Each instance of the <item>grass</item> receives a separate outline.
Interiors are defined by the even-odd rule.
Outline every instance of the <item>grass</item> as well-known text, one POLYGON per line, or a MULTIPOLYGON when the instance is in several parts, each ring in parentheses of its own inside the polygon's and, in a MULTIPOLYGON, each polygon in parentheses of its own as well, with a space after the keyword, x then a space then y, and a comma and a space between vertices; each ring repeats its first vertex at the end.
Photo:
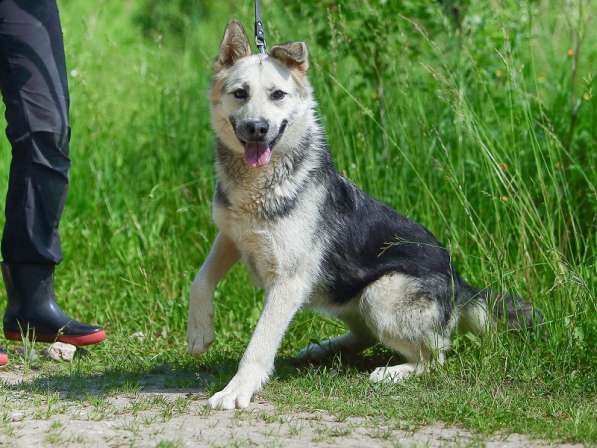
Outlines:
MULTIPOLYGON (((595 10, 595 3, 541 2, 504 3, 488 13, 481 5, 469 7, 469 20, 486 24, 468 33, 440 32, 432 34, 408 18, 396 18, 397 27, 418 45, 417 56, 404 57, 400 48, 388 47, 395 62, 385 74, 383 118, 378 115, 379 96, 371 91, 371 81, 359 76, 359 64, 334 46, 317 43, 316 26, 301 26, 307 19, 288 14, 273 2, 266 4, 268 41, 306 40, 312 55, 311 75, 337 167, 370 194, 424 224, 449 247, 458 268, 471 283, 510 291, 528 298, 545 313, 546 322, 541 333, 516 335, 499 332, 482 337, 456 336, 446 367, 398 386, 368 385, 366 371, 389 362, 392 354, 379 347, 356 360, 345 360, 316 368, 293 369, 288 358, 308 342, 344 332, 341 323, 301 312, 293 323, 280 351, 279 373, 261 394, 288 410, 323 408, 342 418, 354 415, 383 419, 387 425, 419 425, 440 420, 484 433, 516 431, 547 439, 596 443, 596 322, 597 98, 594 94, 597 39, 588 33, 578 48, 574 34, 595 10)), ((24 389, 40 399, 40 417, 59 411, 62 404, 95 399, 98 416, 110 411, 100 397, 137 391, 151 374, 169 378, 166 387, 205 387, 213 393, 231 377, 261 310, 262 294, 251 286, 243 267, 235 267, 216 292, 217 341, 203 358, 194 361, 185 351, 186 309, 190 283, 216 232, 209 215, 213 189, 213 156, 207 96, 210 68, 226 21, 236 16, 251 29, 251 1, 235 9, 224 1, 174 39, 167 35, 144 38, 134 19, 141 7, 136 2, 68 0, 61 3, 72 98, 71 122, 73 129, 71 190, 61 228, 65 261, 58 269, 57 286, 65 310, 83 320, 105 323, 110 339, 70 365, 40 364, 41 377, 20 388, 0 385, 2 393, 18 394, 24 389)), ((2 138, 1 178, 7 179, 10 148, 2 138)), ((164 406, 163 418, 185 410, 185 403, 164 406)), ((10 426, 3 412, 0 424, 10 426)))

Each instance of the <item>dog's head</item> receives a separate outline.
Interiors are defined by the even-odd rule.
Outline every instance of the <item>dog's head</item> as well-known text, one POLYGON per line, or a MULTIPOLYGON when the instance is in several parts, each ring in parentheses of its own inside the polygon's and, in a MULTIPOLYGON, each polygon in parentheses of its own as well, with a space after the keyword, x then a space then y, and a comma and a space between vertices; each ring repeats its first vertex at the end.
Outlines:
POLYGON ((214 73, 210 94, 212 125, 218 137, 228 148, 240 154, 244 154, 244 159, 249 166, 257 168, 268 164, 273 153, 280 154, 290 150, 300 139, 307 113, 312 107, 311 88, 306 77, 308 66, 308 51, 304 42, 295 42, 273 46, 267 55, 251 55, 250 45, 241 23, 233 21, 228 24, 214 67, 214 73))

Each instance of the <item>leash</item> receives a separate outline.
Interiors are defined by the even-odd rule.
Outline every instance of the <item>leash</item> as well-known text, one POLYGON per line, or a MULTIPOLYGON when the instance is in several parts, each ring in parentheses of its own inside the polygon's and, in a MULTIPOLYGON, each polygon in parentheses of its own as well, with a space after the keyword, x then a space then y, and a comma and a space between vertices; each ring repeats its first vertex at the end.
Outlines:
POLYGON ((263 25, 260 14, 260 4, 259 0, 255 0, 255 24, 254 28, 255 32, 255 37, 256 45, 258 49, 261 54, 265 54, 266 50, 265 32, 264 31, 263 25))

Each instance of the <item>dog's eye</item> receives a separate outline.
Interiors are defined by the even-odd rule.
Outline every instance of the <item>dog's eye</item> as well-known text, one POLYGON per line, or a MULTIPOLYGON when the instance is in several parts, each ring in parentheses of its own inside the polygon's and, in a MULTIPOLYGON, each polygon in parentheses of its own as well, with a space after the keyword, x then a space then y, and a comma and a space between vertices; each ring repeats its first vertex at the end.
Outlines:
POLYGON ((233 93, 234 97, 238 99, 247 99, 248 97, 248 92, 244 89, 240 88, 233 91, 233 93))
POLYGON ((280 100, 284 98, 287 94, 287 93, 281 90, 275 90, 271 95, 271 99, 274 100, 280 100))

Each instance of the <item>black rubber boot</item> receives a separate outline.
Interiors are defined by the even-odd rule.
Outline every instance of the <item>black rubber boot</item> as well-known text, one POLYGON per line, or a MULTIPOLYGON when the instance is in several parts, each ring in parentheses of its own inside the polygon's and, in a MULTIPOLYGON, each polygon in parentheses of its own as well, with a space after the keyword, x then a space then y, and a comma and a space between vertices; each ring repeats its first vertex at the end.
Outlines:
POLYGON ((14 264, 2 263, 2 272, 8 296, 8 304, 4 317, 4 333, 6 338, 10 340, 20 340, 24 337, 41 342, 53 342, 58 341, 78 346, 95 344, 105 340, 105 332, 101 327, 84 324, 70 318, 63 312, 57 304, 53 286, 53 278, 54 266, 50 264, 14 264))

